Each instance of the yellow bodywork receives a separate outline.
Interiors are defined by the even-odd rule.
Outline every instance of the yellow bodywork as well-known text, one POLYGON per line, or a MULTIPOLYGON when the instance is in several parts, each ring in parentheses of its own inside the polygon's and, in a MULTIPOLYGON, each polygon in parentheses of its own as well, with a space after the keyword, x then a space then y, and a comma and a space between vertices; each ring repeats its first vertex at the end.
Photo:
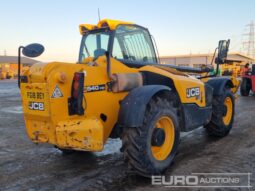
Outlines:
MULTIPOLYGON (((38 143, 49 143, 55 145, 60 148, 93 151, 101 151, 113 128, 117 122, 120 103, 129 92, 121 92, 115 93, 111 91, 107 91, 107 83, 111 81, 107 73, 107 65, 106 56, 101 56, 96 59, 96 64, 91 65, 86 63, 92 62, 94 59, 89 57, 80 64, 64 63, 55 62, 49 63, 39 63, 34 65, 27 71, 23 75, 27 77, 27 82, 21 84, 21 92, 24 115, 26 125, 27 133, 32 141, 38 143), (106 89, 102 91, 88 92, 84 92, 84 99, 83 103, 84 115, 69 115, 68 110, 68 100, 71 96, 71 90, 73 78, 75 72, 84 72, 85 75, 84 86, 105 85, 106 89), (53 96, 56 89, 58 89, 59 96, 53 96), (107 120, 102 120, 100 115, 106 115, 107 120)), ((124 73, 135 73, 147 71, 170 78, 173 82, 175 88, 180 98, 181 103, 191 103, 195 104, 201 108, 206 107, 204 82, 186 74, 168 67, 147 65, 139 68, 131 68, 111 57, 111 70, 112 74, 124 73), (187 91, 190 87, 199 89, 199 96, 187 97, 187 91)), ((133 23, 111 20, 102 20, 96 25, 92 25, 84 24, 80 25, 80 31, 82 35, 88 30, 92 30, 98 28, 107 26, 114 31, 119 24, 131 24, 133 23)))
POLYGON ((239 63, 234 63, 230 64, 222 64, 221 67, 222 74, 226 71, 228 71, 232 73, 232 77, 233 76, 237 77, 241 75, 241 71, 242 65, 239 63))
MULTIPOLYGON (((86 102, 84 104, 85 112, 84 116, 73 115, 73 116, 68 115, 68 104, 67 100, 71 95, 71 89, 74 72, 86 72, 85 81, 85 86, 105 84, 111 80, 107 77, 106 66, 106 59, 104 55, 97 59, 97 66, 91 66, 84 64, 59 63, 57 62, 45 64, 34 64, 25 75, 28 76, 28 83, 21 83, 22 101, 25 120, 28 134, 31 140, 35 142, 47 142, 62 148, 70 148, 80 150, 101 151, 114 126, 117 121, 119 109, 119 101, 123 99, 129 92, 125 92, 115 93, 107 91, 90 92, 84 93, 86 102), (29 109, 29 104, 34 102, 39 103, 44 103, 44 111, 29 109), (56 98, 51 97, 57 85, 63 96, 56 98), (105 122, 100 119, 100 114, 107 115, 107 121, 105 122), (64 75, 64 80, 59 77, 64 75)), ((112 73, 133 73, 141 71, 148 71, 163 75, 173 79, 175 87, 179 93, 180 97, 182 103, 195 103, 201 107, 205 107, 205 95, 204 86, 201 81, 173 70, 172 72, 152 66, 146 66, 139 68, 130 68, 115 59, 111 58, 112 68, 112 73), (186 97, 186 88, 199 87, 201 91, 200 99, 186 97)))
POLYGON ((109 30, 114 30, 118 27, 116 26, 122 25, 135 24, 131 22, 126 22, 117 20, 103 19, 105 20, 100 20, 97 25, 87 24, 80 24, 79 28, 80 34, 84 34, 87 31, 108 26, 111 29, 109 30))

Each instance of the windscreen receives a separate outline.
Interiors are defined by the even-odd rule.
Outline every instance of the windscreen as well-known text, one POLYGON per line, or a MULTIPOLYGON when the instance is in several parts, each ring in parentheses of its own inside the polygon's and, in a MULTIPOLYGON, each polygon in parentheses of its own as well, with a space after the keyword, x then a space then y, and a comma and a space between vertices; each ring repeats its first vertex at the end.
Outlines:
POLYGON ((102 30, 92 31, 85 34, 82 39, 79 57, 79 62, 81 63, 86 62, 86 58, 92 58, 95 60, 100 56, 104 55, 106 51, 112 50, 111 55, 114 58, 119 60, 124 63, 145 64, 156 64, 157 60, 151 37, 147 29, 139 26, 133 25, 119 25, 115 31, 106 30, 102 30), (109 42, 113 40, 113 44, 109 42))
POLYGON ((105 31, 97 31, 99 32, 94 32, 85 34, 82 39, 81 44, 80 50, 79 61, 80 63, 84 62, 85 59, 91 57, 94 59, 98 58, 98 57, 103 55, 106 53, 104 52, 108 50, 108 45, 110 36, 109 32, 105 31))

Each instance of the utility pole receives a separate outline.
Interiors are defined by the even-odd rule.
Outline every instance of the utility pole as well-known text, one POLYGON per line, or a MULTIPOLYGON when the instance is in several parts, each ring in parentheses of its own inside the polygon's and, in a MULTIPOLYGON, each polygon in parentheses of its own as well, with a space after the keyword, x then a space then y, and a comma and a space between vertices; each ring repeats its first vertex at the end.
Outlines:
POLYGON ((250 57, 255 58, 255 25, 254 21, 251 21, 251 23, 247 25, 246 26, 247 30, 248 28, 248 32, 242 35, 245 36, 245 41, 243 42, 243 46, 246 54, 250 57))

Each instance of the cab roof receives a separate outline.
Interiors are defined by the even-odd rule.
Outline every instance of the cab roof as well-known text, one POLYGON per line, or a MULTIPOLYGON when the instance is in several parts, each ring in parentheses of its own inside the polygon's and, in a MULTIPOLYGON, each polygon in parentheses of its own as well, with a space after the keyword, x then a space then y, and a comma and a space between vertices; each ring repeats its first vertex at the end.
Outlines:
POLYGON ((80 34, 82 34, 82 35, 91 30, 97 29, 100 28, 109 27, 111 31, 112 30, 115 30, 118 26, 119 25, 124 25, 135 24, 131 22, 120 21, 118 20, 104 19, 102 20, 101 20, 96 24, 98 25, 88 24, 80 24, 79 27, 80 34))

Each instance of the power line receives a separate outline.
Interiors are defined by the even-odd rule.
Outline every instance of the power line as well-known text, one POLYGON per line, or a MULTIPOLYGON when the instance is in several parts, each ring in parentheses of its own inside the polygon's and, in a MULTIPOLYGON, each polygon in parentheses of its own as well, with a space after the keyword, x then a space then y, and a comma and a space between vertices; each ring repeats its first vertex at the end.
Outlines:
POLYGON ((246 29, 248 29, 248 32, 242 35, 247 38, 245 40, 243 43, 243 46, 245 51, 248 57, 249 56, 253 58, 255 58, 255 24, 252 20, 251 23, 247 25, 246 24, 246 29))

